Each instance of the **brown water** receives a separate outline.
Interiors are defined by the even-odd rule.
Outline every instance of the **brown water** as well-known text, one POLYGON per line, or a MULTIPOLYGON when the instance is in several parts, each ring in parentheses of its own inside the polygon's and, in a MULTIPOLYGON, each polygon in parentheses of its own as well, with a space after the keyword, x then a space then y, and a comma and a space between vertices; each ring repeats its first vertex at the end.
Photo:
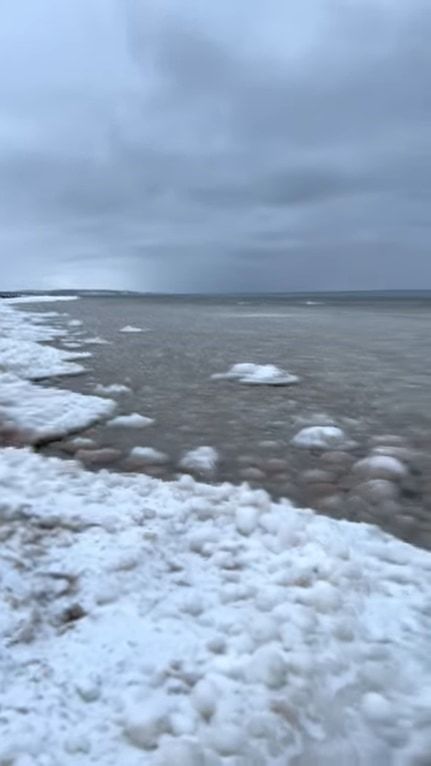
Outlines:
MULTIPOLYGON (((284 495, 333 515, 374 522, 418 544, 431 547, 431 341, 431 300, 407 298, 334 299, 328 295, 315 304, 279 297, 229 298, 119 297, 92 297, 61 305, 72 318, 83 320, 83 326, 70 328, 75 341, 90 336, 101 336, 110 343, 86 347, 93 352, 86 375, 59 382, 74 390, 92 394, 96 384, 127 383, 132 392, 116 396, 119 413, 139 412, 155 419, 155 424, 145 429, 112 429, 102 423, 88 430, 99 446, 114 446, 122 452, 112 469, 128 470, 128 451, 135 445, 150 446, 169 454, 168 465, 144 470, 170 479, 178 474, 178 463, 184 451, 209 444, 220 452, 220 464, 213 480, 239 482, 247 479, 277 496, 284 495), (363 498, 356 488, 358 482, 351 470, 351 462, 369 453, 375 437, 394 434, 407 449, 416 451, 408 461, 409 475, 397 488, 398 498, 376 502, 363 498), (321 422, 336 423, 357 443, 349 456, 329 458, 324 453, 299 450, 291 445, 291 439, 302 426, 321 422), (272 363, 300 376, 302 382, 292 387, 247 386, 234 382, 210 379, 213 373, 224 372, 236 362, 272 363), (129 334, 118 332, 126 324, 146 329, 143 333, 129 334), (311 470, 325 471, 327 475, 303 473, 311 470)), ((56 443, 45 450, 58 453, 64 446, 56 443)))

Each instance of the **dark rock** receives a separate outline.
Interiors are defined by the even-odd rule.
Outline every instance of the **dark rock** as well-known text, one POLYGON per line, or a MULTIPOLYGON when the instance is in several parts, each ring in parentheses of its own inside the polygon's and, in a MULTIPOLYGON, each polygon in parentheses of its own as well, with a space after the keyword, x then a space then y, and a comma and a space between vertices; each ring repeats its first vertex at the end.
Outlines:
POLYGON ((69 623, 74 622, 85 617, 87 613, 79 603, 72 604, 63 611, 61 615, 61 621, 64 623, 69 623))

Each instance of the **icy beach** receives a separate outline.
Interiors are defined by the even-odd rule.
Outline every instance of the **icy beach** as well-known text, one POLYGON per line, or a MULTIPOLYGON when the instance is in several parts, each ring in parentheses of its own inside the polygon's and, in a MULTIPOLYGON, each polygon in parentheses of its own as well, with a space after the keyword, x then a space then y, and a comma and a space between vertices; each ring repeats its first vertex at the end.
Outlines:
MULTIPOLYGON (((187 476, 169 483, 136 474, 86 471, 79 463, 42 456, 28 445, 78 431, 99 420, 112 420, 117 406, 110 396, 89 396, 37 381, 44 378, 82 372, 81 362, 91 368, 91 357, 42 344, 68 338, 68 319, 50 312, 23 312, 11 302, 0 301, 0 425, 6 446, 0 448, 1 542, 0 766, 120 766, 333 766, 424 766, 431 762, 431 662, 428 642, 431 628, 431 554, 404 543, 369 525, 329 519, 281 500, 274 503, 265 491, 226 483, 211 486, 187 476)), ((382 454, 356 468, 360 475, 376 481, 375 471, 399 471, 399 459, 382 454)), ((201 452, 185 458, 215 466, 217 453, 201 452)), ((320 431, 319 438, 341 439, 341 434, 320 431)))

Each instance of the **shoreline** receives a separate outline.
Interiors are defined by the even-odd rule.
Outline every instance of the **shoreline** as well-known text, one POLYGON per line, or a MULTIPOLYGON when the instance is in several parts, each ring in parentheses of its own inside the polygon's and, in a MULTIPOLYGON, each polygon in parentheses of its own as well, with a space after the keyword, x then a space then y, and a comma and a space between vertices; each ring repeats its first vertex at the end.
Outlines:
MULTIPOLYGON (((0 447, 1 521, 4 625, 1 632, 7 651, 0 660, 5 684, 0 696, 3 718, 0 757, 18 765, 44 766, 97 763, 102 766, 150 764, 196 766, 304 766, 313 763, 356 763, 365 766, 390 759, 394 766, 410 766, 416 757, 429 753, 431 663, 428 650, 431 610, 426 586, 431 570, 431 555, 387 535, 374 526, 334 520, 294 506, 286 499, 274 503, 265 491, 226 484, 208 485, 186 476, 173 482, 106 471, 91 474, 75 462, 45 457, 26 447, 0 447)), ((14 371, 1 374, 13 403, 13 386, 22 398, 14 403, 20 426, 31 414, 29 433, 39 439, 42 430, 70 429, 74 418, 107 417, 115 411, 112 401, 30 383, 35 368, 65 370, 80 353, 54 354, 39 343, 68 333, 13 310, 0 311, 0 321, 14 344, 22 379, 14 371)))

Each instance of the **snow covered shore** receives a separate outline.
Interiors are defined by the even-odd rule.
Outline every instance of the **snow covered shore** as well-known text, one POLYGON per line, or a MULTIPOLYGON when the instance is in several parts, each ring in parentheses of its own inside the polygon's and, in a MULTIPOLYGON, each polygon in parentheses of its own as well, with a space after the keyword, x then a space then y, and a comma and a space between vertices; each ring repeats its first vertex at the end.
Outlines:
MULTIPOLYGON (((21 440, 31 443, 56 438, 86 427, 96 421, 113 413, 116 405, 112 400, 95 396, 85 396, 62 389, 43 387, 34 382, 43 378, 81 373, 85 369, 74 360, 92 356, 89 352, 69 351, 40 344, 60 339, 69 333, 67 328, 50 326, 49 322, 58 316, 54 313, 24 313, 14 309, 14 304, 32 302, 28 297, 21 301, 17 298, 0 301, 0 430, 16 432, 21 440)), ((39 299, 44 302, 53 296, 39 299)), ((65 300, 71 300, 73 296, 67 296, 65 300)))
POLYGON ((42 457, 28 449, 0 448, 1 547, 0 764, 10 766, 142 766, 423 766, 431 761, 430 554, 403 543, 370 526, 332 520, 293 507, 286 499, 274 504, 265 492, 242 487, 201 485, 188 476, 169 484, 143 476, 87 472, 76 463, 42 457))

